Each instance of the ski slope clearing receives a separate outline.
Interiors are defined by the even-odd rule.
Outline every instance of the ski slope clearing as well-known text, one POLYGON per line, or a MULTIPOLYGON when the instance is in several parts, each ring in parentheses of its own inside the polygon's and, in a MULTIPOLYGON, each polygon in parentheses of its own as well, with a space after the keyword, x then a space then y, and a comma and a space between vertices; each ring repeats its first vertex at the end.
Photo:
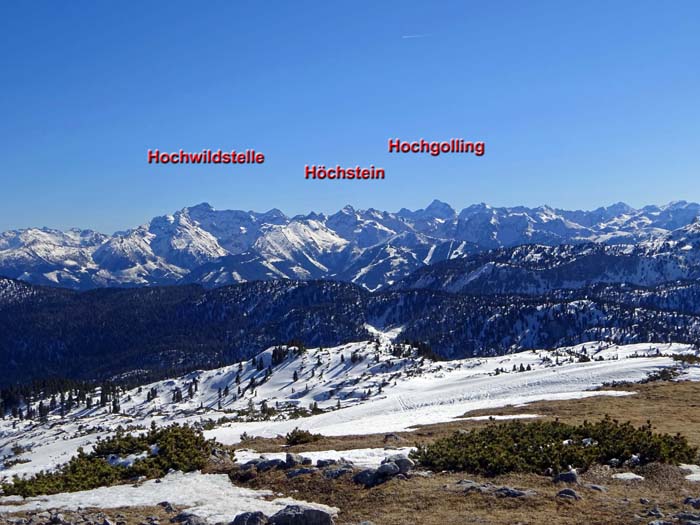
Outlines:
POLYGON ((541 400, 561 400, 603 395, 622 396, 631 393, 597 388, 613 382, 638 382, 663 369, 674 368, 681 372, 680 378, 700 379, 700 369, 672 359, 681 354, 698 354, 691 346, 678 344, 641 344, 618 346, 595 342, 551 351, 537 350, 503 356, 438 362, 423 356, 414 348, 393 343, 389 335, 376 332, 376 340, 346 344, 332 348, 306 349, 279 347, 268 349, 251 360, 213 370, 201 371, 118 393, 119 413, 111 412, 111 402, 101 407, 98 388, 90 409, 84 403, 60 415, 60 408, 52 409, 46 422, 8 417, 0 421, 0 481, 51 469, 68 461, 81 446, 88 453, 97 440, 113 434, 119 426, 131 431, 145 430, 153 423, 160 426, 177 423, 201 426, 206 436, 227 444, 239 443, 242 435, 268 437, 283 435, 297 427, 330 436, 406 431, 422 425, 452 421, 473 410, 524 404, 541 400))
POLYGON ((296 504, 320 509, 333 514, 337 514, 337 509, 323 505, 299 501, 289 498, 269 499, 275 494, 268 490, 253 490, 234 486, 226 475, 202 474, 198 472, 186 473, 176 472, 168 475, 158 482, 148 481, 136 486, 132 485, 120 485, 79 492, 67 493, 25 499, 20 505, 3 505, 3 503, 17 502, 16 498, 0 498, 0 513, 56 509, 75 510, 92 507, 104 509, 137 506, 154 506, 161 502, 166 501, 173 505, 185 507, 187 512, 203 519, 210 523, 230 522, 239 513, 261 511, 268 515, 272 515, 287 506, 296 504))

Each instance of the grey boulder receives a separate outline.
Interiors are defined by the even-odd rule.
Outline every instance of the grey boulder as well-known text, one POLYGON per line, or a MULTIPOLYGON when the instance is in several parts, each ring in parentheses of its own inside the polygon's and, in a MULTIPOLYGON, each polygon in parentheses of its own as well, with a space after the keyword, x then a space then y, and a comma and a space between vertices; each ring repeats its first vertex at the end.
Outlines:
POLYGON ((311 474, 317 471, 316 469, 312 468, 300 468, 296 469, 287 471, 286 475, 288 479, 292 479, 302 475, 311 474))
POLYGON ((337 479, 342 476, 354 472, 351 468, 340 467, 342 468, 325 469, 323 472, 324 477, 328 479, 337 479))
POLYGON ((561 482, 566 483, 578 483, 578 476, 575 471, 571 470, 571 471, 564 472, 557 474, 553 479, 553 483, 559 483, 561 482))
POLYGON ((498 497, 518 498, 528 496, 528 492, 520 490, 505 486, 500 487, 493 491, 493 494, 498 497))
POLYGON ((389 457, 384 460, 383 463, 387 463, 391 462, 395 464, 399 467, 401 474, 406 474, 412 470, 415 465, 413 461, 404 455, 400 454, 396 454, 389 457))
POLYGON ((367 488, 375 486, 377 483, 377 471, 374 469, 366 469, 359 472, 352 477, 353 481, 357 484, 361 484, 367 488))
POLYGON ((328 513, 322 510, 308 507, 304 507, 297 505, 290 505, 281 510, 269 518, 270 525, 334 525, 333 517, 328 513))
POLYGON ((185 512, 181 512, 173 518, 172 517, 171 522, 179 523, 183 525, 207 525, 207 521, 202 518, 193 514, 185 512))
POLYGON ((228 525, 267 525, 269 521, 267 516, 261 512, 246 512, 242 514, 237 515, 233 521, 228 525))
POLYGON ((287 453, 286 455, 286 459, 285 464, 286 468, 293 468, 303 463, 303 458, 299 455, 291 453, 287 453))
POLYGON ((277 468, 285 468, 286 464, 285 460, 277 459, 266 460, 261 462, 257 464, 258 471, 263 472, 277 468))
POLYGON ((581 499, 579 495, 574 490, 569 488, 566 488, 561 490, 557 493, 557 497, 573 500, 577 500, 581 499))
POLYGON ((687 505, 691 505, 694 509, 700 509, 700 498, 698 498, 686 497, 683 503, 687 505))
POLYGON ((389 462, 381 465, 377 470, 377 474, 384 477, 391 477, 396 475, 401 472, 400 468, 393 462, 389 462))

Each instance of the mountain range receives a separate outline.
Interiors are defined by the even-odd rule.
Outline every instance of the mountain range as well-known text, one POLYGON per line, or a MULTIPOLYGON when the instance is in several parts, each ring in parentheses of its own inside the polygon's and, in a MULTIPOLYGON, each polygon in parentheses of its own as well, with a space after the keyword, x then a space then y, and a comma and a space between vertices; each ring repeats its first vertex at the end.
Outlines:
MULTIPOLYGON (((485 204, 472 205, 459 211, 440 201, 434 201, 424 209, 390 212, 371 209, 358 211, 349 205, 331 215, 312 213, 290 217, 275 209, 262 213, 232 210, 216 210, 206 203, 155 218, 137 228, 108 235, 89 230, 62 231, 46 228, 11 230, 0 234, 0 275, 38 284, 84 290, 93 288, 193 284, 211 287, 256 280, 285 279, 301 280, 328 279, 351 282, 373 292, 397 284, 409 274, 445 261, 468 260, 465 267, 473 277, 476 264, 471 257, 497 265, 512 254, 507 249, 523 245, 557 246, 572 245, 566 252, 538 248, 537 257, 589 258, 596 253, 620 257, 638 249, 655 258, 667 241, 675 245, 700 213, 700 205, 683 201, 637 209, 621 203, 591 211, 570 211, 546 207, 492 207, 485 204), (575 246, 599 242, 616 248, 580 248, 575 246), (483 252, 497 251, 483 258, 483 252)), ((639 275, 636 284, 653 284, 660 281, 653 269, 647 270, 653 274, 648 283, 639 275)), ((688 273, 675 267, 679 279, 688 273)), ((460 288, 452 282, 450 288, 460 288)))

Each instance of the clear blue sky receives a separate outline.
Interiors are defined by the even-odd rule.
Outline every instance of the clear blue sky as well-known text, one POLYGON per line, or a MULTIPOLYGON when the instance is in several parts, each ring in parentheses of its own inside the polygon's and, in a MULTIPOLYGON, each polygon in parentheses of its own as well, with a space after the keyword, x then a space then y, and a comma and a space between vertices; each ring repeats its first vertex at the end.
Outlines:
POLYGON ((436 197, 458 208, 477 202, 592 208, 621 200, 634 205, 700 198, 700 1, 473 1, 457 0, 445 2, 312 1, 104 2, 4 2, 0 8, 2 95, 0 99, 0 230, 27 226, 90 227, 107 232, 138 225, 151 217, 204 201, 218 208, 266 210, 275 207, 291 214, 335 210, 346 204, 392 210, 423 207, 436 197), (263 167, 156 167, 146 164, 146 149, 256 148, 268 156, 263 167), (487 141, 485 157, 388 155, 387 138, 442 140, 457 137, 487 141), (388 171, 382 182, 304 181, 304 164, 378 165, 388 171))

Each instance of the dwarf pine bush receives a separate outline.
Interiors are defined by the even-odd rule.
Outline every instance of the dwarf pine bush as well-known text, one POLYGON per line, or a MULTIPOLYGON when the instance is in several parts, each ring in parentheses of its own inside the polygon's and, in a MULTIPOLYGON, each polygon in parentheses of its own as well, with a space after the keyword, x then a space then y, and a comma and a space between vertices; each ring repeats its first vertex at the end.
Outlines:
POLYGON ((286 436, 286 443, 290 446, 303 444, 310 443, 320 440, 323 436, 320 434, 314 434, 309 431, 305 430, 301 430, 298 428, 296 428, 290 432, 286 436))
POLYGON ((12 483, 2 484, 4 495, 19 495, 25 497, 93 489, 98 487, 111 485, 143 476, 150 478, 161 477, 171 469, 187 472, 201 469, 205 466, 211 454, 213 442, 205 439, 201 432, 186 425, 182 426, 176 424, 165 428, 153 428, 147 433, 140 435, 127 434, 121 429, 112 437, 98 442, 91 453, 87 454, 82 449, 67 463, 52 472, 41 472, 30 478, 13 477, 12 483), (111 455, 123 457, 145 453, 144 457, 136 460, 129 466, 110 464, 107 458, 111 455))
POLYGON ((694 461, 698 450, 689 445, 686 438, 678 434, 674 435, 654 433, 649 423, 641 427, 635 427, 629 423, 621 423, 606 416, 603 420, 595 423, 586 422, 577 426, 557 422, 525 422, 517 421, 498 424, 490 423, 487 427, 468 433, 459 432, 428 445, 418 447, 410 456, 424 467, 439 470, 463 471, 489 476, 493 476, 510 472, 526 472, 543 473, 548 469, 558 472, 568 470, 569 466, 585 471, 594 463, 603 464, 614 458, 624 461, 637 454, 641 463, 658 462, 675 464, 694 461))

